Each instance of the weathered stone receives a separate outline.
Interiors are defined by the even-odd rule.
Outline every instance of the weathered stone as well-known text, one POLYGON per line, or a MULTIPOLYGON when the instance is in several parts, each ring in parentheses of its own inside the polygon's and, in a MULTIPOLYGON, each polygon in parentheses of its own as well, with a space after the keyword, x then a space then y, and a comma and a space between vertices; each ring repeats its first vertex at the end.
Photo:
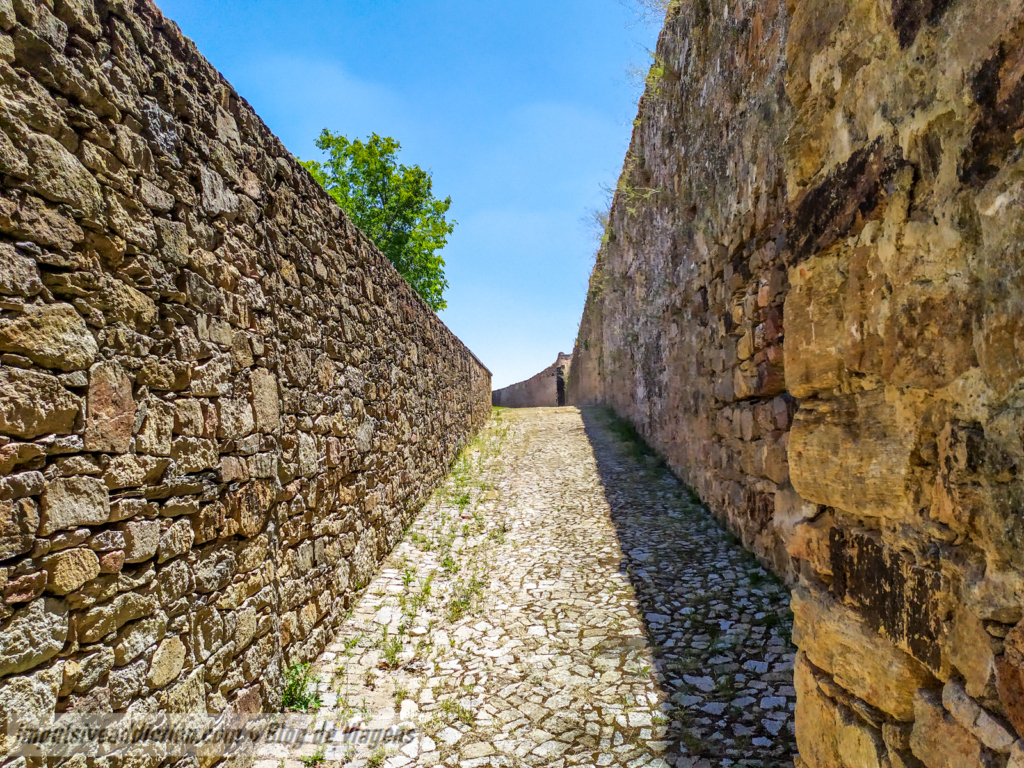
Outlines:
POLYGON ((85 439, 85 448, 89 450, 123 453, 127 452, 131 441, 136 412, 136 406, 132 392, 132 382, 118 364, 101 362, 90 368, 85 439))
POLYGON ((9 581, 3 588, 3 600, 7 605, 18 603, 28 602, 38 597, 43 593, 47 580, 47 574, 43 571, 24 575, 9 581))
POLYGON ((158 615, 131 623, 122 629, 113 648, 114 662, 117 666, 123 666, 133 661, 148 649, 156 645, 165 636, 167 625, 167 618, 162 613, 158 615))
POLYGON ((68 608, 62 601, 50 598, 40 598, 19 609, 0 626, 0 676, 27 671, 55 656, 63 647, 68 631, 68 608))
POLYGON ((174 423, 174 412, 172 406, 160 400, 151 398, 146 404, 146 416, 141 429, 136 437, 136 450, 141 453, 162 456, 170 456, 174 423))
POLYGON ((158 607, 156 599, 134 592, 121 593, 108 603, 88 610, 79 617, 77 628, 79 641, 88 643, 96 642, 109 633, 115 631, 125 623, 153 614, 158 607))
POLYGON ((56 377, 34 371, 7 368, 0 370, 0 433, 24 439, 31 439, 47 433, 71 434, 80 406, 79 399, 61 386, 56 377))
POLYGON ((185 647, 179 637, 175 636, 164 639, 155 652, 151 661, 147 678, 147 684, 152 688, 162 688, 179 676, 185 660, 185 647))
POLYGON ((230 392, 231 386, 231 368, 230 357, 226 355, 221 355, 202 365, 196 367, 193 371, 190 385, 192 394, 198 397, 211 397, 224 395, 230 392))
POLYGON ((53 138, 44 134, 32 133, 24 137, 21 144, 28 158, 30 172, 28 187, 50 201, 69 204, 88 219, 98 220, 103 206, 101 190, 94 178, 78 159, 53 138))
POLYGON ((110 505, 107 487, 100 481, 92 477, 80 476, 53 480, 48 483, 41 497, 39 534, 45 536, 57 531, 81 525, 106 523, 110 517, 110 505))
POLYGON ((273 432, 278 429, 280 420, 280 411, 277 382, 272 373, 262 368, 257 368, 252 371, 251 381, 252 403, 256 426, 260 432, 273 432))
POLYGON ((34 542, 34 536, 39 526, 39 515, 35 504, 29 504, 22 501, 0 500, 0 560, 4 560, 30 550, 34 542))
POLYGON ((124 550, 113 550, 115 551, 105 552, 99 556, 100 573, 110 574, 119 573, 122 569, 125 563, 126 556, 124 550))
POLYGON ((212 440, 190 437, 181 437, 172 441, 171 455, 181 472, 188 473, 198 472, 207 469, 214 469, 218 466, 219 456, 216 443, 212 440))
POLYGON ((0 248, 0 293, 17 296, 30 297, 37 295, 43 288, 38 267, 33 260, 19 253, 11 245, 3 244, 0 248))
POLYGON ((943 710, 939 695, 922 689, 914 698, 914 725, 910 745, 914 756, 923 761, 928 768, 990 768, 993 764, 980 742, 968 732, 959 726, 943 710))
POLYGON ((0 350, 24 355, 41 366, 66 371, 82 370, 92 364, 98 352, 98 345, 77 311, 69 304, 27 305, 24 312, 8 321, 0 321, 0 350))
POLYGON ((218 400, 218 412, 219 420, 218 437, 237 440, 250 434, 255 430, 255 424, 252 408, 248 400, 222 397, 218 400))
POLYGON ((880 636, 850 610, 832 601, 826 596, 798 587, 793 594, 794 628, 794 641, 812 663, 829 674, 843 687, 866 702, 900 720, 908 722, 914 720, 914 696, 917 689, 934 685, 934 679, 924 666, 880 636))
POLYGON ((156 554, 160 541, 160 522, 156 520, 145 521, 140 520, 119 523, 119 530, 123 532, 125 543, 125 558, 128 563, 142 562, 152 557, 156 554))
POLYGON ((63 678, 62 665, 58 663, 44 670, 0 680, 0 740, 0 748, 7 754, 8 726, 13 718, 37 718, 45 722, 55 710, 57 698, 63 678))
POLYGON ((161 536, 157 552, 157 562, 161 563, 171 558, 185 553, 190 549, 195 538, 191 522, 187 520, 178 520, 165 530, 161 536))
POLYGON ((78 589, 98 575, 100 571, 99 559, 91 549, 75 548, 61 551, 46 558, 42 562, 48 577, 46 590, 58 595, 65 595, 78 589))
POLYGON ((854 396, 839 398, 819 405, 812 410, 802 408, 795 417, 789 442, 789 461, 793 486, 802 497, 810 501, 868 516, 898 519, 909 513, 913 500, 911 457, 915 436, 899 432, 896 408, 888 401, 884 390, 875 390, 854 396))

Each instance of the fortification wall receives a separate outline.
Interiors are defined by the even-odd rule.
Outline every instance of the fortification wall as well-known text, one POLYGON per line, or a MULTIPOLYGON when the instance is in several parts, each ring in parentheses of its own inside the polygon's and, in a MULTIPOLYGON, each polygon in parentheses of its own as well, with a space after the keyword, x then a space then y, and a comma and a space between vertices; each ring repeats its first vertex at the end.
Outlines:
POLYGON ((276 710, 281 702, 282 665, 310 659, 325 646, 355 591, 364 585, 469 436, 489 416, 490 374, 435 316, 180 31, 149 0, 0 0, 0 506, 0 732, 11 712, 122 711, 130 705, 174 711, 276 710))
POLYGON ((526 380, 492 392, 492 405, 498 407, 520 408, 525 407, 553 407, 565 405, 567 398, 565 389, 571 367, 572 357, 560 352, 555 362, 540 373, 526 380))
POLYGON ((1024 731, 1024 569, 1021 516, 1024 494, 1022 236, 1024 232, 1024 27, 1022 2, 863 0, 696 0, 673 5, 660 40, 577 340, 569 390, 572 403, 607 402, 631 422, 745 543, 794 584, 798 740, 804 766, 999 766, 1024 757, 1017 739, 1024 731))

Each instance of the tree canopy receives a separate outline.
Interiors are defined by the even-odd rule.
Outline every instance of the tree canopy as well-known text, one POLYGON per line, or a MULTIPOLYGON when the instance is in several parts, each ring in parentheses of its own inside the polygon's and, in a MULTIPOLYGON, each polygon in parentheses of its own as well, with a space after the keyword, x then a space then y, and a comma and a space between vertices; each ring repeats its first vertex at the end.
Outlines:
POLYGON ((444 219, 451 205, 451 197, 439 200, 433 196, 431 174, 417 166, 406 166, 397 162, 397 155, 402 146, 395 139, 372 134, 367 141, 352 140, 324 129, 317 141, 317 147, 330 154, 324 162, 308 161, 302 164, 348 214, 354 223, 375 242, 416 292, 437 312, 447 307, 443 294, 448 285, 444 272, 444 260, 438 253, 446 244, 456 222, 444 219))

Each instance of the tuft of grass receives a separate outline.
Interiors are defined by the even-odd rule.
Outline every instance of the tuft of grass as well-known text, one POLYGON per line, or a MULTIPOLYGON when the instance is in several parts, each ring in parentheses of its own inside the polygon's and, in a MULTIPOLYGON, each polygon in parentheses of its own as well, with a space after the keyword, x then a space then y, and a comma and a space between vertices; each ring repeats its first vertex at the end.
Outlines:
POLYGON ((317 688, 320 678, 310 670, 310 664, 294 664, 285 671, 285 686, 282 701, 282 709, 305 712, 316 712, 322 704, 317 688))
POLYGON ((441 709, 445 712, 466 725, 472 725, 475 721, 475 716, 471 710, 452 699, 446 699, 441 702, 441 709))
POLYGON ((384 640, 382 648, 384 656, 383 664, 389 669, 397 669, 400 665, 399 660, 399 656, 403 649, 403 645, 398 636, 395 636, 384 640))
POLYGON ((300 758, 301 762, 308 768, 316 768, 325 762, 326 746, 321 746, 311 755, 300 758))

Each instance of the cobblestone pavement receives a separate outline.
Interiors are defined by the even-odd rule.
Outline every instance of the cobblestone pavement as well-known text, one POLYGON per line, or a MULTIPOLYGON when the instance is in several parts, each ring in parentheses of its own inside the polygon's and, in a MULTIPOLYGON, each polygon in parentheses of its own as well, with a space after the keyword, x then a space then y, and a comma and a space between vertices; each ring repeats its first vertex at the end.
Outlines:
POLYGON ((375 768, 412 766, 645 766, 791 766, 794 751, 791 625, 787 591, 756 564, 623 425, 601 410, 554 409, 499 410, 456 466, 344 622, 336 643, 314 664, 322 703, 316 720, 364 725, 325 750, 287 754, 284 768, 338 761, 375 768), (384 745, 353 744, 359 734, 401 723, 415 728, 416 736, 384 745))

